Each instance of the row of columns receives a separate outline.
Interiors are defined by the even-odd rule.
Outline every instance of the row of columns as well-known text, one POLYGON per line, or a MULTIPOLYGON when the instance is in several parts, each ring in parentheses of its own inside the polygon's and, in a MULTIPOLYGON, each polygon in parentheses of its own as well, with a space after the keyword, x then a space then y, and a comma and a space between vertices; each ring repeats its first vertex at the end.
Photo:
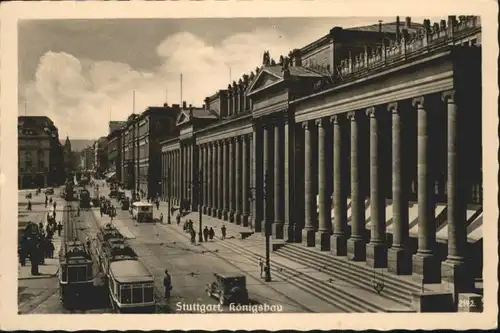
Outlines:
MULTIPOLYGON (((190 197, 193 207, 197 207, 199 190, 203 191, 200 204, 203 213, 248 227, 249 216, 250 168, 250 144, 252 139, 249 134, 199 145, 197 148, 199 159, 193 157, 193 145, 181 145, 181 150, 166 152, 163 166, 164 170, 171 169, 171 179, 172 191, 171 195, 178 203, 184 198, 190 197), (200 178, 198 181, 198 175, 201 170, 200 178), (191 191, 187 190, 191 185, 191 191)), ((170 183, 167 175, 166 184, 170 183)), ((165 186, 164 193, 169 193, 165 186)))
POLYGON ((292 240, 292 227, 290 214, 286 214, 286 208, 291 209, 290 201, 291 197, 288 190, 290 185, 285 183, 286 178, 289 182, 294 182, 285 174, 291 169, 288 162, 289 155, 286 150, 293 144, 287 140, 289 127, 287 113, 281 112, 269 117, 259 119, 253 134, 254 137, 252 178, 254 183, 254 187, 255 199, 252 208, 253 223, 256 231, 266 230, 272 234, 275 239, 284 240, 292 240), (284 169, 286 164, 287 170, 284 169))
POLYGON ((370 107, 363 113, 357 111, 303 123, 305 150, 304 154, 305 220, 302 240, 307 247, 319 245, 323 251, 331 251, 337 256, 352 255, 353 260, 364 261, 371 267, 386 267, 398 274, 407 274, 411 269, 422 278, 424 283, 439 282, 440 277, 457 283, 457 275, 461 276, 460 284, 469 286, 472 281, 464 268, 467 248, 466 229, 466 206, 462 197, 465 192, 461 186, 463 178, 460 174, 458 153, 466 147, 458 147, 457 138, 460 134, 458 124, 459 116, 453 92, 444 92, 441 97, 447 106, 448 132, 447 174, 448 228, 448 256, 439 275, 439 262, 434 253, 436 242, 435 208, 432 196, 433 182, 430 172, 430 152, 432 143, 429 139, 429 113, 434 112, 433 103, 425 103, 426 97, 413 98, 411 106, 417 113, 418 225, 418 249, 412 259, 409 249, 409 219, 408 200, 403 189, 403 178, 402 153, 405 148, 402 144, 401 109, 404 104, 394 103, 387 105, 385 110, 380 107, 370 107), (386 235, 385 197, 381 189, 381 170, 380 113, 389 111, 392 115, 392 187, 393 209, 393 246, 388 249, 386 235), (371 231, 369 243, 365 245, 365 199, 360 190, 361 169, 359 117, 369 117, 370 201, 371 231), (347 158, 344 130, 348 130, 346 121, 350 121, 350 155, 351 207, 352 213, 350 238, 348 240, 347 196, 344 178, 347 174, 344 162, 347 158), (332 224, 329 182, 326 157, 329 141, 328 128, 332 128, 333 142, 333 198, 334 218, 332 224), (312 144, 315 140, 311 126, 317 126, 318 158, 316 171, 312 144), (316 224, 316 193, 313 184, 317 173, 318 179, 319 211, 316 224), (316 234, 320 235, 318 245, 316 234))

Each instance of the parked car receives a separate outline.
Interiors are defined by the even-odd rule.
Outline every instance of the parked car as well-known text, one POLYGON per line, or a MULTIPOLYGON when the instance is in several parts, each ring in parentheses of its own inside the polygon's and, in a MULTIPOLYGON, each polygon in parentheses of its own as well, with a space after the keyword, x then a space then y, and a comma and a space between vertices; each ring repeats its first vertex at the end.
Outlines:
POLYGON ((45 194, 50 195, 54 195, 54 188, 50 187, 45 190, 45 194))
POLYGON ((224 274, 214 273, 215 281, 207 285, 206 291, 211 298, 212 296, 219 299, 219 304, 224 305, 231 303, 235 303, 244 304, 248 303, 248 291, 246 287, 246 276, 240 275, 228 274, 224 274))

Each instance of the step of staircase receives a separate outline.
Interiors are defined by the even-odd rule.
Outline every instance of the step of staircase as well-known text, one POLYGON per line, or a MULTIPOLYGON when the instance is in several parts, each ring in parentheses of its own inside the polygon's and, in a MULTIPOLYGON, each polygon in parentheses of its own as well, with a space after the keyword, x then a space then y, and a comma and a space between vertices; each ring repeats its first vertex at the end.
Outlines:
POLYGON ((308 266, 331 274, 334 278, 347 281, 366 291, 375 292, 372 280, 375 280, 383 283, 384 287, 380 295, 382 297, 393 301, 407 307, 411 306, 413 292, 421 292, 422 286, 415 281, 411 280, 411 276, 407 276, 401 277, 387 271, 387 269, 377 269, 376 273, 363 262, 353 262, 348 260, 347 257, 336 257, 326 252, 322 252, 315 248, 307 248, 297 244, 288 244, 273 253, 284 257, 299 260, 304 264, 308 266))
POLYGON ((380 296, 391 300, 404 306, 411 306, 411 293, 399 286, 393 284, 379 269, 375 272, 361 272, 355 269, 347 261, 347 265, 337 264, 337 261, 329 260, 316 255, 299 251, 292 247, 283 247, 274 253, 292 259, 299 260, 304 264, 331 275, 336 279, 346 281, 368 292, 375 292, 373 281, 377 281, 383 285, 383 289, 380 296))
MULTIPOLYGON (((300 260, 291 260, 280 256, 279 260, 271 259, 271 271, 277 276, 285 278, 291 283, 297 287, 311 293, 338 308, 346 312, 377 312, 398 311, 411 312, 410 308, 385 298, 380 297, 373 292, 367 292, 352 284, 347 281, 341 281, 334 279, 328 274, 302 264, 300 260)), ((264 251, 259 241, 250 243, 246 240, 244 241, 228 239, 220 244, 231 250, 249 259, 256 261, 258 257, 262 257, 264 251)))

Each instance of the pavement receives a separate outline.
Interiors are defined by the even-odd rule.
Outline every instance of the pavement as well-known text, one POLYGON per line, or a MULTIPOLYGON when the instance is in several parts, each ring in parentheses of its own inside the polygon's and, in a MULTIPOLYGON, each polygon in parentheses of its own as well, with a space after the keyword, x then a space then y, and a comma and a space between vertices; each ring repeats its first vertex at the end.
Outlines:
MULTIPOLYGON (((18 193, 19 196, 18 203, 19 228, 23 228, 30 221, 37 224, 41 222, 45 228, 47 224, 47 220, 46 217, 50 207, 45 208, 44 202, 45 200, 45 194, 41 194, 37 196, 34 195, 34 191, 30 191, 33 195, 31 200, 32 204, 32 211, 27 210, 28 199, 25 198, 27 191, 18 193)), ((57 275, 59 267, 58 255, 60 248, 63 235, 60 238, 55 232, 53 239, 54 249, 54 258, 46 258, 45 263, 39 266, 40 275, 35 276, 31 275, 31 264, 28 258, 25 266, 21 266, 18 262, 18 280, 31 279, 43 279, 57 275)), ((51 195, 52 199, 56 202, 56 216, 57 220, 61 220, 63 215, 62 212, 62 208, 64 207, 65 201, 57 195, 51 195)))

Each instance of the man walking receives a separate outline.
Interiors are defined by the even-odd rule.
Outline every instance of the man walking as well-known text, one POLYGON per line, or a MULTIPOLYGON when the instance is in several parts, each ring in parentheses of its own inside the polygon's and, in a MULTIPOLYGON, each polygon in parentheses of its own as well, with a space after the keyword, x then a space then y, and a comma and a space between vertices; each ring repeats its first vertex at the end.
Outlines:
POLYGON ((172 288, 171 277, 167 269, 166 269, 164 273, 165 275, 163 281, 164 287, 165 299, 168 301, 170 297, 170 295, 172 288))

